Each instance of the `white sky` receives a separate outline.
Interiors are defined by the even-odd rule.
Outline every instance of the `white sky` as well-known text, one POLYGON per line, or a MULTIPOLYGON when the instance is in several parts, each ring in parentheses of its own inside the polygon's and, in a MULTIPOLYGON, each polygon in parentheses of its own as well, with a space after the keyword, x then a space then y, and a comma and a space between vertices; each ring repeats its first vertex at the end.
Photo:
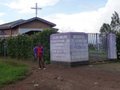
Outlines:
POLYGON ((120 14, 120 0, 82 0, 0 0, 0 23, 4 23, 15 20, 20 19, 28 19, 33 17, 34 15, 34 11, 30 9, 30 8, 34 6, 36 2, 40 5, 39 6, 43 8, 40 12, 39 10, 39 17, 43 18, 56 24, 57 24, 56 28, 57 28, 62 32, 99 32, 99 30, 102 24, 105 23, 110 23, 112 14, 115 10, 116 11, 120 14))
POLYGON ((74 32, 99 32, 100 28, 103 23, 110 23, 111 21, 111 17, 115 10, 116 11, 120 14, 120 0, 108 0, 104 7, 99 8, 96 10, 82 12, 71 14, 65 14, 63 13, 59 14, 55 14, 47 17, 47 19, 48 19, 55 22, 56 24, 57 22, 58 28, 60 25, 60 31, 63 32, 69 32, 67 31, 74 32))

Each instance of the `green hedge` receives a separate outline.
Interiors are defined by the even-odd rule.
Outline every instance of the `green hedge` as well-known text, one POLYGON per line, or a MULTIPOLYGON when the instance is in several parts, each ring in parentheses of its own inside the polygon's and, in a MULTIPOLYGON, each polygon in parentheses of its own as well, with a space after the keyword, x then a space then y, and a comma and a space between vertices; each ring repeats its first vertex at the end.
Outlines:
MULTIPOLYGON (((117 49, 117 53, 120 53, 120 33, 118 33, 117 36, 116 43, 117 49)), ((118 59, 120 59, 119 57, 120 55, 118 55, 118 59)))
POLYGON ((4 54, 4 45, 3 45, 5 40, 1 39, 0 40, 0 56, 3 56, 4 54))
MULTIPOLYGON (((6 48, 7 56, 20 59, 26 59, 33 58, 33 50, 34 46, 39 44, 40 43, 43 45, 44 49, 44 60, 45 58, 46 62, 49 62, 50 60, 50 35, 54 33, 57 33, 55 32, 57 31, 48 29, 43 31, 42 32, 35 34, 31 36, 25 35, 20 35, 16 37, 11 37, 7 39, 5 44, 6 46, 6 48)), ((2 49, 4 48, 3 45, 3 44, 5 41, 3 42, 1 39, 0 41, 0 48, 1 46, 0 51, 1 55, 4 55, 4 53, 2 49)))
POLYGON ((7 41, 7 52, 8 56, 18 58, 30 58, 32 55, 32 40, 29 36, 25 35, 19 35, 21 36, 13 37, 9 38, 7 41))

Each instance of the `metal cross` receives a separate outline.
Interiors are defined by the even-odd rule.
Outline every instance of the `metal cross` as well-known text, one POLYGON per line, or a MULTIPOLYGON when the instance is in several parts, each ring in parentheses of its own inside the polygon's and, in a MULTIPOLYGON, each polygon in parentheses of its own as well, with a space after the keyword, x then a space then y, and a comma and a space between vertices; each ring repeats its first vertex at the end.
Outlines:
POLYGON ((35 9, 35 14, 37 18, 38 10, 41 10, 43 8, 39 8, 37 4, 38 3, 35 3, 35 7, 30 8, 33 9, 35 9))

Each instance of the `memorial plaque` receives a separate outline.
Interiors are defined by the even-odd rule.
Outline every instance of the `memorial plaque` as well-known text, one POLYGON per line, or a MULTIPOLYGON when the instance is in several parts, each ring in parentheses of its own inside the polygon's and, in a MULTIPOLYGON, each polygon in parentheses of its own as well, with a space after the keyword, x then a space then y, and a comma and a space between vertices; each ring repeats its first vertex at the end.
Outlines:
POLYGON ((86 63, 84 64, 88 63, 88 35, 85 33, 58 33, 60 34, 55 34, 51 35, 50 41, 50 45, 51 61, 53 63, 65 63, 72 66, 74 64, 80 65, 78 64, 82 63, 86 63))

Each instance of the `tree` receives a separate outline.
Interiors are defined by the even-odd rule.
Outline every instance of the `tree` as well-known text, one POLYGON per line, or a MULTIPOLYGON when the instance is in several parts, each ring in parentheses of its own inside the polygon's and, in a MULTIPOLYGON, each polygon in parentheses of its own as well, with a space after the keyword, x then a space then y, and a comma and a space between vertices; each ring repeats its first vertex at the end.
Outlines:
POLYGON ((110 27, 111 25, 111 30, 115 32, 119 32, 120 30, 120 20, 119 16, 117 12, 114 12, 113 16, 110 18, 112 19, 111 22, 110 27))
POLYGON ((104 34, 109 33, 111 32, 116 33, 120 31, 120 19, 118 13, 115 11, 112 15, 111 20, 112 18, 110 25, 106 23, 105 23, 101 26, 100 31, 101 34, 106 33, 104 34))
POLYGON ((118 13, 117 14, 116 10, 111 18, 112 19, 111 24, 110 24, 112 28, 119 24, 120 24, 120 21, 118 13))
POLYGON ((107 33, 111 32, 111 28, 109 24, 105 23, 101 26, 100 31, 100 33, 103 34, 103 33, 107 34, 107 33))

